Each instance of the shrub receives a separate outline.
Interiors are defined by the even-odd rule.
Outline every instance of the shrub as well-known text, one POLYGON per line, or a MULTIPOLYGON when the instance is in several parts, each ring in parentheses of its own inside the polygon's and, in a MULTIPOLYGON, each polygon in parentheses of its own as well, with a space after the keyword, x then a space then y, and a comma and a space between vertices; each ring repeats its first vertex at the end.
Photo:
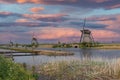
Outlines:
POLYGON ((0 56, 0 80, 34 80, 34 78, 33 78, 31 73, 27 71, 20 65, 16 63, 15 63, 10 59, 6 59, 2 56, 0 56))

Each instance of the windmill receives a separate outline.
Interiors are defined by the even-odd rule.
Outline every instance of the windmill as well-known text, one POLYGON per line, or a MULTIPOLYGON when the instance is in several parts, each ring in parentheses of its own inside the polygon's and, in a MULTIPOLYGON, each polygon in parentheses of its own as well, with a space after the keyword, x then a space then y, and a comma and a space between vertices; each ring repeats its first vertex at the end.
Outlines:
POLYGON ((90 30, 89 29, 85 29, 86 23, 86 18, 84 21, 83 28, 84 29, 80 30, 82 34, 81 33, 80 42, 82 45, 82 46, 89 47, 94 46, 94 39, 90 30))
POLYGON ((14 44, 10 39, 9 43, 9 47, 13 47, 14 45, 14 44))
POLYGON ((31 46, 35 48, 36 46, 37 48, 39 44, 36 37, 35 38, 34 32, 32 36, 31 46))

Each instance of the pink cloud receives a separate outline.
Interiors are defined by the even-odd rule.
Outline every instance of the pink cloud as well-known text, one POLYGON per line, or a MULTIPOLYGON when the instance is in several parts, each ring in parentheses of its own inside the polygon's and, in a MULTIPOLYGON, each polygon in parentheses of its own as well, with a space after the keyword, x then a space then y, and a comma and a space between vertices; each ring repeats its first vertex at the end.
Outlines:
POLYGON ((24 17, 35 19, 33 18, 37 19, 38 18, 51 18, 52 16, 52 18, 56 17, 60 17, 67 16, 66 14, 23 14, 24 17))
POLYGON ((94 16, 87 19, 91 21, 93 20, 95 23, 100 24, 106 25, 106 28, 104 29, 116 30, 120 30, 119 26, 120 27, 119 25, 120 21, 120 14, 115 14, 117 15, 112 15, 98 16, 94 16))
POLYGON ((107 9, 116 8, 120 7, 120 5, 119 7, 120 1, 118 0, 0 0, 0 3, 21 3, 19 4, 28 3, 38 4, 53 5, 65 5, 76 6, 84 8, 93 8, 91 9, 102 8, 107 9))
POLYGON ((31 31, 28 33, 32 35, 33 32, 35 32, 38 39, 51 40, 57 39, 58 40, 62 40, 65 41, 63 40, 67 41, 71 41, 67 38, 69 38, 73 39, 70 37, 79 37, 80 35, 80 31, 76 29, 72 28, 65 28, 67 27, 63 28, 59 28, 51 27, 47 27, 39 30, 33 31, 31 31))
POLYGON ((102 2, 112 1, 110 0, 90 0, 90 1, 98 3, 104 3, 102 2))
POLYGON ((79 0, 51 0, 53 1, 45 0, 9 0, 11 1, 7 0, 1 0, 0 2, 3 3, 9 3, 7 2, 11 3, 9 2, 14 3, 37 3, 38 4, 39 3, 44 4, 48 4, 54 2, 52 3, 56 2, 54 3, 61 2, 75 2, 79 0))
POLYGON ((66 14, 58 13, 60 14, 23 14, 22 16, 25 18, 29 18, 34 20, 47 21, 45 22, 49 21, 53 21, 51 22, 55 21, 53 22, 60 21, 64 21, 66 19, 64 17, 68 15, 66 14))
POLYGON ((30 11, 36 13, 40 11, 43 11, 44 9, 44 7, 34 7, 30 9, 30 11))
POLYGON ((115 38, 120 37, 118 33, 116 32, 111 31, 107 30, 92 30, 93 36, 96 38, 115 38))
MULTIPOLYGON (((31 31, 28 33, 32 35, 33 31, 34 32, 36 33, 36 37, 39 39, 44 40, 58 40, 72 42, 70 41, 74 42, 75 41, 79 42, 81 34, 80 30, 78 29, 73 28, 69 28, 65 27, 66 28, 62 28, 58 27, 60 28, 51 27, 47 27, 39 30, 31 31)), ((94 36, 95 41, 113 41, 119 38, 120 38, 119 33, 107 30, 96 30, 95 29, 91 30, 92 32, 93 38, 94 36)))
POLYGON ((10 12, 0 12, 0 15, 5 15, 5 16, 13 14, 10 12))
POLYGON ((114 5, 107 7, 109 9, 120 8, 120 4, 115 4, 117 5, 114 5))
POLYGON ((118 41, 120 38, 120 33, 117 31, 120 31, 120 25, 119 27, 120 19, 120 15, 118 14, 114 15, 112 15, 98 16, 96 17, 94 16, 88 19, 88 20, 92 21, 93 20, 95 24, 99 24, 106 25, 106 27, 101 30, 93 30, 93 34, 95 38, 95 39, 99 41, 99 40, 102 41, 115 41, 113 40, 118 41))
POLYGON ((38 3, 44 4, 48 4, 52 3, 55 4, 53 3, 64 2, 75 2, 79 0, 51 0, 53 1, 45 0, 24 0, 20 1, 22 0, 17 0, 18 4, 19 3, 23 2, 22 3, 28 2, 35 3, 39 4, 38 3))
POLYGON ((13 39, 18 38, 18 36, 14 34, 10 33, 6 32, 8 33, 0 33, 0 41, 7 42, 11 40, 9 39, 13 39))
MULTIPOLYGON (((53 1, 45 0, 11 0, 11 2, 24 3, 35 3, 39 4, 37 3, 44 4, 56 4, 60 2, 69 2, 67 3, 74 2, 82 2, 82 0, 51 0, 53 1)), ((87 0, 85 1, 90 1, 94 2, 99 3, 110 1, 112 0, 87 0)), ((0 1, 3 2, 10 2, 6 0, 4 1, 0 1)))
POLYGON ((98 41, 111 41, 118 40, 119 37, 120 39, 119 33, 107 30, 92 30, 93 35, 95 40, 98 41))

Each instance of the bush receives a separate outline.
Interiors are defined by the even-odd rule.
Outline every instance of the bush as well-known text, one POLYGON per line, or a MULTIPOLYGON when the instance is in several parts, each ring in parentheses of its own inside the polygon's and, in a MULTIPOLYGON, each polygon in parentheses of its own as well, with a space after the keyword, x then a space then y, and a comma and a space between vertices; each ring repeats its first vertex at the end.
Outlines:
POLYGON ((6 59, 2 56, 0 56, 0 80, 34 80, 34 78, 33 78, 31 73, 27 71, 20 65, 16 63, 15 63, 10 59, 6 59))

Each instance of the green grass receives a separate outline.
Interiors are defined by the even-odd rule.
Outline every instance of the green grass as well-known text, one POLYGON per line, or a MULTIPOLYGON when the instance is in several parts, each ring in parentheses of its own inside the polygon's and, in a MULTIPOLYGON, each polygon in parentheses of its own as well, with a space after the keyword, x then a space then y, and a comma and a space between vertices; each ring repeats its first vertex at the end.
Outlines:
POLYGON ((90 60, 92 61, 88 60, 89 61, 85 60, 81 61, 76 60, 74 61, 64 61, 54 62, 48 63, 41 65, 40 64, 40 69, 39 73, 42 80, 120 80, 120 60, 117 60, 113 61, 115 60, 109 61, 105 61, 107 62, 100 60, 102 61, 90 60))

